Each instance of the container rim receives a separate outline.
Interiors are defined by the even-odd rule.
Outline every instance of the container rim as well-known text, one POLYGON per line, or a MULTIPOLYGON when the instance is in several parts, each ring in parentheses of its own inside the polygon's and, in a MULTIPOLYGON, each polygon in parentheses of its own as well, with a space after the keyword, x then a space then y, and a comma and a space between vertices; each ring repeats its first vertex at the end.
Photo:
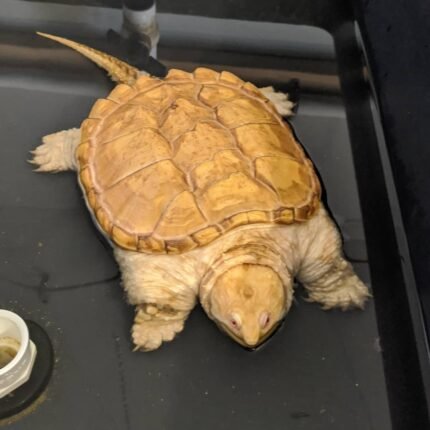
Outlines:
POLYGON ((8 320, 14 323, 17 327, 19 331, 21 336, 20 343, 20 347, 16 355, 7 365, 0 369, 0 377, 6 374, 15 368, 19 364, 23 357, 29 346, 29 333, 27 325, 21 317, 15 313, 4 309, 0 309, 0 319, 3 318, 8 320))

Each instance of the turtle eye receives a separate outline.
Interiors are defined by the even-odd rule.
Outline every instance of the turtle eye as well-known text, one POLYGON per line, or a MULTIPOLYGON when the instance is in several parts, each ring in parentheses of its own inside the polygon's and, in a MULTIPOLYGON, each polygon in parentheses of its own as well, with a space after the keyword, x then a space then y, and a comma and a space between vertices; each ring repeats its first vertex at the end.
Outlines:
POLYGON ((230 324, 233 329, 238 330, 240 329, 240 323, 237 317, 231 316, 230 320, 230 324))
POLYGON ((261 315, 260 320, 260 324, 262 328, 266 328, 269 324, 271 319, 270 317, 270 314, 267 312, 265 312, 261 315))

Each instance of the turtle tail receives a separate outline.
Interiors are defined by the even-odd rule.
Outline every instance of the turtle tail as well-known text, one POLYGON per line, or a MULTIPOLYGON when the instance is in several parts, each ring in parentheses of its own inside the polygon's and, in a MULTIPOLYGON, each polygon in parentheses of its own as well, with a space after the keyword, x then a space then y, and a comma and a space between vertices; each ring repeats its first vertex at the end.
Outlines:
POLYGON ((118 59, 107 54, 82 44, 72 41, 68 39, 44 33, 37 32, 38 35, 55 41, 71 48, 75 50, 98 65, 98 66, 107 71, 109 75, 114 81, 131 85, 136 81, 139 76, 139 71, 134 67, 118 59))

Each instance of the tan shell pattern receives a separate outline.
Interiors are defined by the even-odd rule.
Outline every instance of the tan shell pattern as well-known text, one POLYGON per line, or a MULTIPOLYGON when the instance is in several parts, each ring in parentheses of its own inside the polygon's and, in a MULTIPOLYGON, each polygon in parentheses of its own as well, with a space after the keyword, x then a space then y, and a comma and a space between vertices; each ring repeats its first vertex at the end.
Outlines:
POLYGON ((82 140, 77 152, 80 169, 79 178, 86 195, 88 205, 93 212, 101 229, 119 246, 126 249, 149 253, 181 253, 208 244, 226 232, 238 226, 254 223, 277 223, 286 224, 309 219, 318 208, 320 199, 320 186, 312 165, 295 139, 290 127, 280 117, 271 102, 264 97, 256 87, 227 72, 220 73, 199 67, 193 74, 174 69, 163 79, 141 76, 133 86, 119 84, 106 99, 98 100, 82 125, 82 140))

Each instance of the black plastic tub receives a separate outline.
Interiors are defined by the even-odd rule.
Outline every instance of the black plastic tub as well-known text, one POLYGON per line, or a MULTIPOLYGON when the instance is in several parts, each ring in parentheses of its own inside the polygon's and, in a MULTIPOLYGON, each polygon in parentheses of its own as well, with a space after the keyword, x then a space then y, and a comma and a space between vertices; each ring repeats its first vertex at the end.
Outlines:
POLYGON ((373 298, 363 312, 325 312, 303 300, 304 292, 298 287, 296 302, 281 330, 257 352, 246 351, 221 334, 199 308, 193 312, 183 333, 173 342, 152 353, 133 353, 129 333, 134 311, 125 302, 112 252, 93 226, 73 174, 37 175, 26 162, 43 135, 80 125, 96 99, 105 96, 113 86, 103 72, 71 50, 34 36, 34 30, 51 32, 109 50, 105 35, 109 28, 118 29, 122 18, 119 10, 96 6, 56 4, 5 0, 0 11, 0 307, 10 309, 43 326, 53 342, 56 360, 52 380, 37 407, 15 419, 9 428, 20 429, 218 429, 334 429, 343 430, 428 429, 428 360, 420 308, 410 271, 401 223, 367 68, 351 9, 342 1, 258 2, 159 2, 161 39, 159 61, 169 67, 191 69, 199 65, 230 70, 259 85, 272 85, 291 93, 298 106, 293 123, 300 139, 316 165, 324 183, 326 201, 344 235, 345 252, 364 281, 371 285, 373 298))

